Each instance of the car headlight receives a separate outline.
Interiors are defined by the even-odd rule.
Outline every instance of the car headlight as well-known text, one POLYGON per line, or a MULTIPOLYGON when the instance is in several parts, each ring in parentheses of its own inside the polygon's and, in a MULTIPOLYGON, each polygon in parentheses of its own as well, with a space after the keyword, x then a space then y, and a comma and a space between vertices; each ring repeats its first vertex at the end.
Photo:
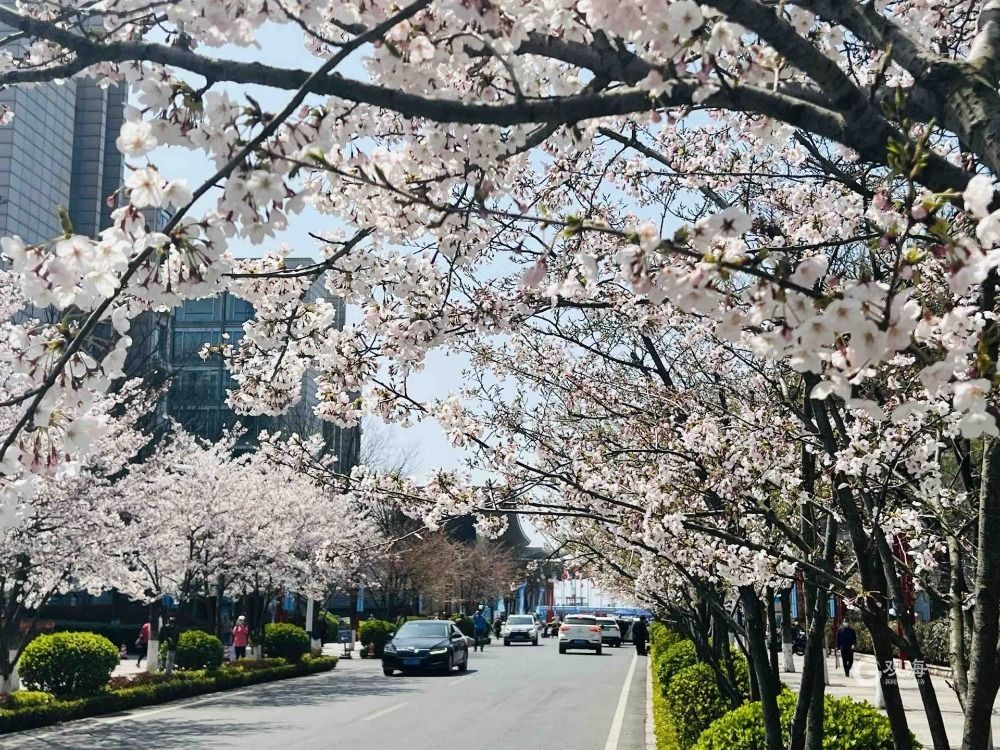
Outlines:
POLYGON ((383 652, 386 653, 393 653, 396 651, 396 647, 391 643, 389 643, 384 646, 383 652))
POLYGON ((447 653, 448 650, 447 647, 441 647, 437 648, 433 648, 428 652, 432 655, 438 655, 447 653))

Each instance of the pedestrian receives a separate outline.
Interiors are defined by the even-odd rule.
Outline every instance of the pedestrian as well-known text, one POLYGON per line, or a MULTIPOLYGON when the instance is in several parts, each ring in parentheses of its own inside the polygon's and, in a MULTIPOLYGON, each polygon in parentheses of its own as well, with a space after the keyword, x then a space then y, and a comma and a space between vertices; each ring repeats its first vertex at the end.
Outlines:
POLYGON ((645 615, 641 616, 638 621, 633 624, 632 631, 632 636, 636 649, 638 655, 646 655, 646 645, 648 637, 648 627, 645 615))
POLYGON ((235 658, 237 660, 245 658, 248 641, 249 631, 246 622, 246 617, 240 614, 232 630, 232 640, 235 658))
POLYGON ((472 619, 475 642, 474 650, 484 651, 484 647, 488 632, 489 624, 484 614, 484 610, 483 605, 479 605, 476 613, 472 619))
POLYGON ((119 654, 120 660, 126 659, 128 655, 127 649, 127 645, 125 643, 121 643, 119 650, 119 654))
POLYGON ((850 671, 853 665, 854 657, 854 653, 857 643, 857 634, 845 618, 838 630, 837 637, 837 647, 841 654, 846 677, 850 677, 850 671))
POLYGON ((502 629, 502 621, 499 615, 494 620, 493 624, 493 628, 494 636, 498 639, 500 638, 502 629))
POLYGON ((151 626, 150 622, 145 622, 141 627, 135 645, 138 651, 137 668, 141 666, 141 662, 146 654, 148 645, 150 638, 151 626))
POLYGON ((160 629, 160 641, 166 645, 167 652, 164 671, 166 676, 170 676, 172 674, 176 653, 179 634, 179 629, 175 617, 171 616, 168 620, 160 629))

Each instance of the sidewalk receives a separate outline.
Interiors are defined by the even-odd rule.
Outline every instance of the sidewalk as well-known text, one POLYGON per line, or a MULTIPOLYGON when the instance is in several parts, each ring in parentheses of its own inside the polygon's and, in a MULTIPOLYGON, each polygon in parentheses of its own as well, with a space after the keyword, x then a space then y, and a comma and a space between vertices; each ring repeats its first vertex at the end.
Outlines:
MULTIPOLYGON (((144 657, 141 668, 136 666, 137 655, 131 654, 125 659, 121 660, 112 673, 112 677, 125 676, 130 677, 141 672, 147 672, 147 663, 144 657)), ((343 657, 344 648, 343 644, 335 643, 326 643, 323 647, 323 655, 343 657)), ((353 654, 353 658, 359 659, 360 642, 355 642, 353 654)))
MULTIPOLYGON (((835 667, 833 656, 827 658, 830 682, 826 689, 828 694, 835 696, 845 696, 875 704, 875 676, 877 672, 874 657, 857 653, 850 678, 845 677, 842 667, 835 667)), ((900 668, 897 660, 897 674, 909 728, 924 747, 931 747, 930 733, 911 664, 907 663, 905 670, 900 668)), ((951 747, 957 749, 960 745, 964 717, 954 691, 947 685, 947 678, 939 675, 931 675, 946 728, 951 747)), ((801 671, 794 673, 781 673, 780 678, 792 691, 797 691, 801 680, 801 671)), ((995 705, 993 721, 994 736, 1000 736, 1000 715, 995 705)), ((801 657, 795 657, 796 669, 801 670, 801 657)))

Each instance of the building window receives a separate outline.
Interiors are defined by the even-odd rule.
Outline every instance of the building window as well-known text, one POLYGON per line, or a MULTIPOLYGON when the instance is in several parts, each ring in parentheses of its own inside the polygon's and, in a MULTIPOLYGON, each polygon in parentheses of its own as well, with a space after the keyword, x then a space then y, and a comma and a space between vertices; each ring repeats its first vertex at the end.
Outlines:
POLYGON ((206 322, 214 320, 221 320, 221 301, 218 297, 192 300, 186 300, 182 306, 176 311, 176 319, 181 322, 206 322))
POLYGON ((254 310, 251 304, 245 300, 226 294, 226 321, 241 323, 254 317, 254 310))
POLYGON ((218 330, 198 329, 175 329, 173 337, 173 360, 178 363, 193 362, 202 362, 199 353, 206 343, 216 345, 220 343, 221 335, 218 330))
POLYGON ((179 371, 175 378, 172 390, 172 394, 178 406, 220 402, 220 371, 216 369, 187 369, 179 371))

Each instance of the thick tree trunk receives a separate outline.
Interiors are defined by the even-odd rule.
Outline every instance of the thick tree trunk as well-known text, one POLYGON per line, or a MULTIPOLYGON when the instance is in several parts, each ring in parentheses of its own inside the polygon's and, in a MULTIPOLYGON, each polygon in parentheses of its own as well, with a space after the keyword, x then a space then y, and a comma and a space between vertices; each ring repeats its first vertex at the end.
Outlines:
POLYGON ((756 675, 760 696, 765 733, 766 750, 782 750, 783 745, 780 718, 777 701, 778 683, 773 677, 767 650, 761 603, 756 591, 752 587, 741 586, 739 590, 740 600, 746 620, 747 643, 752 672, 756 675))
POLYGON ((986 750, 990 743, 992 710, 1000 683, 998 679, 998 638, 1000 634, 1000 440, 988 437, 984 442, 979 506, 978 562, 974 584, 975 604, 974 625, 971 638, 962 750, 986 750))
POLYGON ((823 727, 823 698, 825 693, 824 632, 827 620, 826 613, 826 595, 810 576, 806 582, 806 594, 809 622, 808 640, 803 661, 802 678, 791 729, 789 748, 793 750, 816 749, 822 747, 823 727))
POLYGON ((769 586, 765 590, 765 594, 767 598, 767 605, 766 609, 768 624, 768 651, 770 658, 770 663, 775 682, 780 682, 779 661, 778 657, 779 637, 775 607, 775 593, 773 588, 769 586))
POLYGON ((792 673, 796 672, 794 660, 794 634, 791 626, 792 622, 791 617, 791 587, 782 590, 780 602, 782 615, 782 625, 781 629, 783 664, 783 671, 787 673, 792 673))
POLYGON ((960 704, 964 707, 968 692, 968 661, 965 640, 965 595, 967 590, 963 567, 964 562, 960 544, 956 537, 949 535, 947 542, 948 546, 950 571, 949 580, 949 612, 950 622, 949 645, 949 660, 952 671, 954 685, 960 704))

